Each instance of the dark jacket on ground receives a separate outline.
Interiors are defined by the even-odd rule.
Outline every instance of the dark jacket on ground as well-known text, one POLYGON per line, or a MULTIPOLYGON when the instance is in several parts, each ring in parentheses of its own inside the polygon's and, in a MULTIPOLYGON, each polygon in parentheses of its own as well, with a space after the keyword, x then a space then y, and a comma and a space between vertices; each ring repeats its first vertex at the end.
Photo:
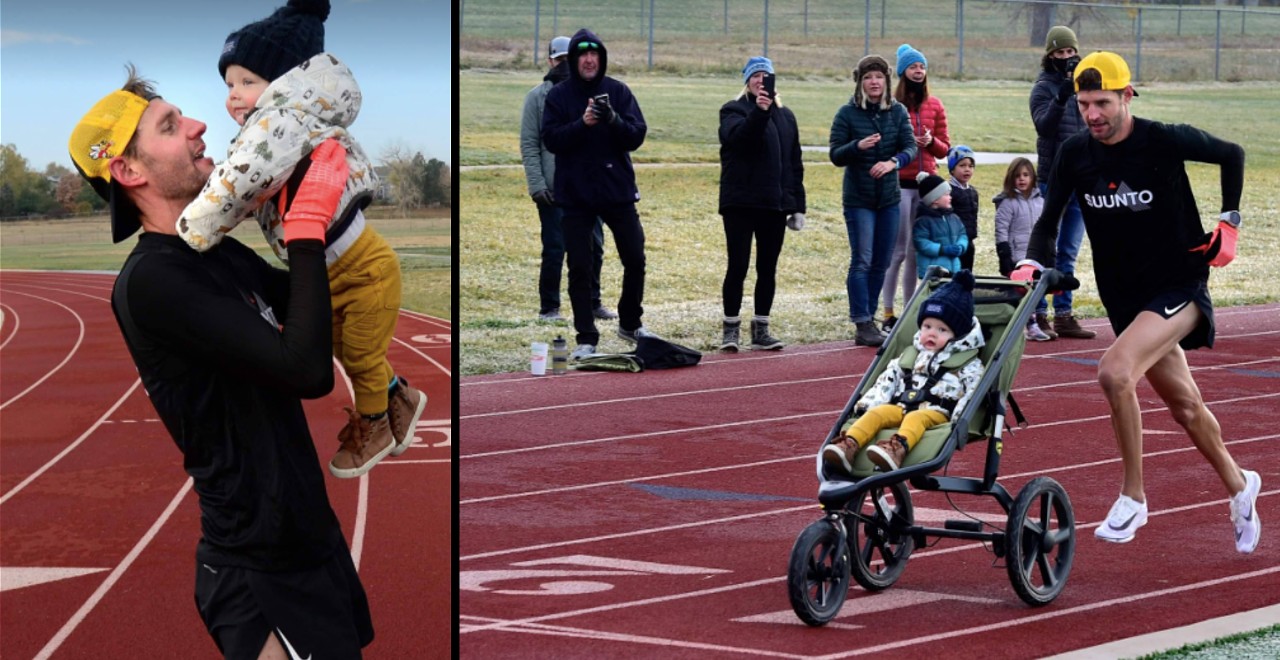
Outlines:
POLYGON ((726 208, 744 208, 773 210, 788 214, 806 211, 803 163, 796 119, 790 109, 773 105, 766 113, 755 104, 755 96, 749 93, 721 107, 719 132, 721 165, 719 209, 722 214, 726 208))
POLYGON ((1054 159, 1061 145, 1069 137, 1086 129, 1086 125, 1080 115, 1074 94, 1063 103, 1057 102, 1057 93, 1062 84, 1073 85, 1065 73, 1042 70, 1032 89, 1029 102, 1030 110, 1037 136, 1037 180, 1045 183, 1049 180, 1054 159))
POLYGON ((541 136, 546 148, 556 155, 556 172, 553 191, 557 205, 587 209, 597 209, 626 204, 634 204, 640 198, 629 153, 643 145, 647 129, 639 104, 625 84, 607 76, 607 51, 602 41, 585 27, 574 34, 570 43, 568 61, 570 77, 551 88, 547 95, 543 112, 541 136), (584 80, 578 72, 579 42, 590 41, 600 44, 600 65, 598 75, 591 81, 584 80), (608 93, 610 105, 617 114, 617 121, 609 123, 601 122, 589 127, 582 118, 591 97, 608 93))
POLYGON ((149 398, 184 457, 183 468, 193 479, 201 511, 201 535, 196 554, 198 562, 268 571, 300 570, 317 566, 346 545, 328 498, 323 474, 300 399, 322 397, 333 388, 330 297, 322 241, 297 239, 288 245, 290 272, 274 268, 231 236, 204 253, 197 253, 178 236, 143 232, 116 281, 112 295, 112 307, 149 398))
POLYGON ((842 201, 844 207, 879 209, 900 203, 901 193, 897 171, 891 171, 878 179, 872 177, 868 171, 877 162, 896 158, 899 169, 916 157, 917 149, 905 106, 895 101, 886 109, 874 104, 871 108, 860 107, 852 97, 849 102, 839 108, 833 120, 829 143, 829 156, 834 165, 845 168, 842 201), (859 140, 875 133, 881 133, 881 140, 872 149, 860 150, 856 144, 859 140))

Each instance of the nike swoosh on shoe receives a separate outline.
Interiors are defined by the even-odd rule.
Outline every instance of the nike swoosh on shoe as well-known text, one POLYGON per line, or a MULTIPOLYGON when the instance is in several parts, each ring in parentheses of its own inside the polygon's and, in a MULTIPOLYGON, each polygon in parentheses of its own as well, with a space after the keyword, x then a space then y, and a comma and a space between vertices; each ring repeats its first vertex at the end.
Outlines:
POLYGON ((1107 525, 1109 528, 1118 531, 1123 531, 1131 525, 1136 518, 1137 514, 1136 512, 1119 527, 1117 527, 1108 522, 1107 525))

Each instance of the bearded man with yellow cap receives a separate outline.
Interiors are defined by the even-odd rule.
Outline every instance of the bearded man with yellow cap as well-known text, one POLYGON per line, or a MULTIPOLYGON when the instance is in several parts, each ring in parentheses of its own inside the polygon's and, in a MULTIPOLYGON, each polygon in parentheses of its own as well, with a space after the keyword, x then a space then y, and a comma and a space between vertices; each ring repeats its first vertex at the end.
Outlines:
POLYGON ((1113 52, 1095 52, 1083 58, 1074 70, 1073 82, 1079 111, 1089 129, 1064 141, 1056 160, 1042 213, 1033 230, 1028 251, 1013 278, 1028 279, 1054 263, 1054 241, 1063 210, 1071 196, 1079 201, 1092 250, 1098 292, 1117 338, 1099 362, 1098 379, 1111 410, 1112 423, 1125 472, 1119 497, 1095 533, 1100 540, 1128 543, 1149 517, 1142 470, 1142 414, 1136 389, 1143 375, 1220 479, 1229 497, 1237 552, 1250 553, 1257 547, 1261 527, 1255 505, 1262 484, 1258 472, 1240 469, 1226 448, 1218 421, 1206 406, 1188 366, 1185 351, 1214 345, 1213 308, 1207 285, 1211 267, 1224 267, 1234 259, 1244 172, 1243 148, 1186 124, 1166 124, 1132 116, 1129 106, 1136 93, 1125 60, 1113 52), (1188 161, 1216 164, 1220 167, 1222 207, 1216 229, 1205 233, 1185 168, 1188 161))

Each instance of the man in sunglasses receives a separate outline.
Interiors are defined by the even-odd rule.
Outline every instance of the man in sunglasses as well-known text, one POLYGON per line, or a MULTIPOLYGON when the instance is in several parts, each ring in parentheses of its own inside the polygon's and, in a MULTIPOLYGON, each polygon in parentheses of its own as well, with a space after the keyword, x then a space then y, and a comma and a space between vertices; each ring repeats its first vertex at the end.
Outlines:
POLYGON ((640 198, 629 153, 642 145, 648 131, 641 110, 629 88, 619 80, 606 76, 608 57, 606 48, 596 35, 584 27, 571 38, 568 52, 569 78, 551 88, 546 98, 540 135, 548 150, 557 155, 553 194, 557 205, 563 208, 562 229, 568 259, 570 296, 577 346, 571 355, 575 360, 595 352, 599 339, 592 308, 593 255, 592 232, 598 216, 612 232, 623 269, 622 289, 618 307, 619 320, 618 337, 633 344, 641 336, 656 336, 642 324, 645 271, 644 234, 635 205, 640 198))

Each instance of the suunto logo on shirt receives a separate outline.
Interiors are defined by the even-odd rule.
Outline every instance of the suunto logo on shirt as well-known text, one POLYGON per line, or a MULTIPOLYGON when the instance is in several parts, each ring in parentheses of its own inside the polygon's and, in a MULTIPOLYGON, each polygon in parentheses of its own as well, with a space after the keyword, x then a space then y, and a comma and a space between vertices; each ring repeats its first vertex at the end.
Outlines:
POLYGON ((1149 190, 1135 191, 1131 190, 1125 182, 1113 183, 1108 185, 1109 192, 1105 194, 1084 194, 1085 203, 1091 208, 1098 209, 1109 209, 1126 208, 1133 212, 1149 210, 1154 197, 1153 193, 1149 190))

